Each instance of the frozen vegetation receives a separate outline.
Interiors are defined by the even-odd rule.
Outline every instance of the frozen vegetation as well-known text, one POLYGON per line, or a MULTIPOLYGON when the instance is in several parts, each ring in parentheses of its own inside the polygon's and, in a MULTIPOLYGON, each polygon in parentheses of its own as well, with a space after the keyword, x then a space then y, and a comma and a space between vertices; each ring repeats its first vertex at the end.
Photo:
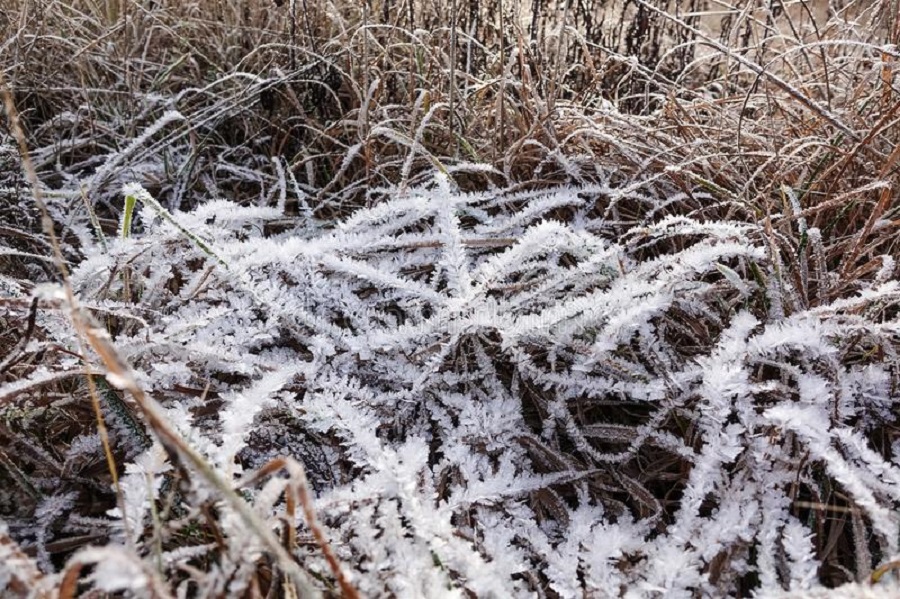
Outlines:
MULTIPOLYGON (((354 585, 365 596, 530 596, 536 575, 560 598, 602 594, 689 596, 733 592, 736 581, 753 571, 762 590, 813 587, 819 566, 811 542, 814 521, 796 506, 820 501, 834 484, 871 528, 859 549, 888 557, 897 554, 900 467, 873 450, 866 434, 894 420, 896 313, 900 292, 889 256, 875 279, 851 296, 809 309, 796 309, 798 291, 786 285, 760 225, 653 213, 686 198, 658 197, 599 184, 534 192, 461 193, 441 174, 431 184, 409 190, 391 189, 390 199, 325 228, 311 221, 284 233, 269 232, 283 216, 277 208, 242 207, 222 200, 205 202, 192 212, 167 213, 138 185, 122 192, 138 201, 141 232, 93 244, 85 231, 86 257, 72 273, 71 285, 93 325, 110 331, 120 358, 132 366, 135 382, 159 403, 169 424, 225 481, 235 481, 287 453, 305 466, 325 535, 354 585), (631 223, 614 216, 620 203, 647 207, 646 219, 631 223)), ((151 498, 163 497, 175 470, 159 441, 136 432, 139 405, 116 399, 107 426, 127 447, 126 473, 120 481, 124 507, 104 523, 126 547, 152 549, 154 528, 147 526, 151 498)), ((222 527, 233 553, 221 555, 221 568, 240 567, 260 544, 246 524, 220 504, 222 527)), ((249 497, 258 513, 278 529, 288 479, 273 478, 249 497)), ((61 360, 53 374, 41 368, 1 390, 1 399, 81 369, 75 356, 61 360)), ((50 541, 50 525, 66 518, 73 497, 53 494, 42 500, 35 538, 50 541)), ((166 571, 212 551, 215 544, 198 541, 156 555, 166 571)), ((64 309, 44 315, 45 345, 72 345, 64 309)), ((213 492, 202 480, 166 507, 188 513, 213 492)), ((66 464, 100 448, 96 434, 81 437, 68 448, 66 464)), ((302 564, 315 577, 330 575, 326 561, 313 550, 302 564)), ((98 585, 115 591, 135 579, 113 577, 98 585)), ((37 292, 49 303, 64 297, 46 285, 37 292)), ((128 387, 118 376, 106 375, 111 386, 128 387)))
POLYGON ((882 40, 900 38, 889 1, 854 11, 840 3, 798 3, 785 13, 758 2, 736 3, 714 37, 705 25, 717 13, 694 1, 687 16, 667 1, 612 4, 646 28, 594 49, 588 8, 535 11, 526 29, 488 27, 476 12, 402 14, 391 28, 369 20, 391 17, 392 2, 310 9, 282 22, 264 12, 224 14, 222 30, 186 8, 111 2, 71 16, 60 5, 38 18, 17 0, 21 25, 0 48, 10 125, 0 138, 0 597, 550 597, 888 597, 900 592, 900 438, 897 434, 900 336, 897 225, 895 46, 882 40), (47 67, 21 67, 32 42, 68 57, 70 48, 36 24, 73 33, 106 32, 130 68, 94 54, 90 43, 50 75, 75 78, 90 101, 78 105, 69 88, 34 97, 47 67), (141 51, 114 36, 121 26, 146 43, 141 51))

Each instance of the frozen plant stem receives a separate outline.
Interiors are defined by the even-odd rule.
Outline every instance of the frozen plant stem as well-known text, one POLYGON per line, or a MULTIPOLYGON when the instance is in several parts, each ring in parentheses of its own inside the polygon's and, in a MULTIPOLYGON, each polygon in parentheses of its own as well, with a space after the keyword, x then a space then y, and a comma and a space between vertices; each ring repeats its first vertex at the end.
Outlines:
POLYGON ((174 226, 198 248, 228 269, 228 264, 210 248, 208 244, 196 235, 176 221, 172 214, 167 210, 140 185, 134 183, 125 185, 123 191, 125 195, 125 207, 121 235, 122 239, 129 238, 132 221, 133 211, 138 200, 152 208, 159 216, 174 226))
MULTIPOLYGON (((117 466, 112 452, 108 433, 103 416, 91 366, 87 356, 84 333, 86 329, 80 310, 69 280, 69 272, 45 202, 37 175, 29 154, 24 132, 21 127, 19 116, 12 94, 0 70, 0 91, 9 121, 11 132, 17 143, 25 174, 41 216, 41 227, 51 246, 55 265, 59 271, 72 322, 75 328, 89 392, 101 442, 121 513, 125 513, 124 497, 119 483, 117 466)), ((132 536, 129 531, 128 522, 124 522, 126 537, 131 543, 132 536)))

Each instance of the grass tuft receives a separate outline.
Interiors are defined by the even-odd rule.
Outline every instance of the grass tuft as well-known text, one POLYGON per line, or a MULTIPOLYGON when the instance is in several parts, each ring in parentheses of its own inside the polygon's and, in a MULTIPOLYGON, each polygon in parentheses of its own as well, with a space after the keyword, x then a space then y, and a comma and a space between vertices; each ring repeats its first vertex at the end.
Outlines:
POLYGON ((654 588, 685 596, 793 592, 865 581, 892 584, 897 562, 900 475, 897 471, 898 307, 898 168, 900 24, 897 2, 698 0, 255 2, 196 0, 6 0, 0 19, 0 62, 8 128, 0 130, 0 558, 0 594, 75 596, 81 589, 160 596, 617 595, 654 588), (114 576, 110 563, 131 574, 139 589, 114 576))

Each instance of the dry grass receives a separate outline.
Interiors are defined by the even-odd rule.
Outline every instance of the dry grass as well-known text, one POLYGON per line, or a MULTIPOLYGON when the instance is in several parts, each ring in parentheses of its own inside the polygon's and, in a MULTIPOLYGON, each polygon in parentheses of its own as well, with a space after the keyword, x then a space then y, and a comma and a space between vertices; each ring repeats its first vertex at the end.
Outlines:
MULTIPOLYGON (((286 221, 309 212, 324 225, 383 199, 391 186, 413 187, 444 171, 461 190, 524 189, 593 182, 610 170, 617 171, 619 195, 596 200, 616 231, 676 213, 708 221, 727 219, 763 224, 782 302, 754 308, 778 317, 852 296, 868 282, 891 277, 898 250, 900 96, 896 88, 900 23, 897 2, 643 1, 616 2, 408 1, 375 0, 366 3, 108 0, 6 0, 0 19, 0 67, 13 92, 65 260, 78 263, 92 216, 106 236, 117 235, 121 183, 137 180, 170 209, 188 209, 215 195, 246 204, 284 206, 286 221), (677 198, 663 208, 633 199, 644 194, 677 198), (183 116, 155 130, 154 123, 173 109, 183 116)), ((44 545, 39 536, 54 528, 62 509, 76 511, 87 525, 117 503, 102 449, 78 445, 96 429, 78 349, 52 343, 39 312, 60 308, 53 299, 27 300, 36 283, 57 279, 48 242, 28 196, 9 137, 0 141, 0 384, 12 383, 45 367, 49 374, 44 384, 0 396, 0 516, 11 528, 0 532, 0 545, 36 559, 45 568, 62 567, 75 550, 105 540, 69 531, 64 538, 44 545), (42 497, 67 497, 64 508, 39 514, 42 497)), ((823 483, 823 496, 805 497, 798 511, 816 522, 822 582, 834 586, 861 573, 855 514, 838 491, 823 483)), ((109 414, 113 461, 120 467, 147 447, 146 426, 161 434, 144 404, 127 401, 100 379, 94 399, 109 414)), ((225 552, 217 516, 207 504, 185 518, 183 533, 225 552)), ((249 575, 248 597, 278 592, 280 556, 275 548, 249 575)), ((678 464, 660 462, 648 487, 661 496, 671 492, 678 464)), ((46 582, 24 557, 15 589, 36 589, 46 582)), ((892 348, 859 345, 848 342, 844 361, 865 361, 892 348)), ((897 430, 887 426, 871 435, 888 458, 897 430)), ((104 324, 114 335, 128 317, 109 313, 104 324)), ((191 568, 209 569, 211 560, 202 557, 191 568)), ((178 535, 168 538, 166 551, 177 549, 178 535)), ((189 455, 174 443, 172 454, 189 455)))

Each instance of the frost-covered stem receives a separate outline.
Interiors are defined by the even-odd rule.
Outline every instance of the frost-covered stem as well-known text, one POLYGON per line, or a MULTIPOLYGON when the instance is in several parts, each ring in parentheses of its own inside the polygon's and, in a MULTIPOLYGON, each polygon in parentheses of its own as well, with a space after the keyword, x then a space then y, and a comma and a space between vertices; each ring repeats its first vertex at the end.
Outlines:
POLYGON ((238 483, 235 488, 244 487, 282 469, 286 470, 290 476, 289 487, 303 511, 305 520, 317 543, 322 551, 331 570, 337 580, 345 599, 359 599, 360 595, 356 589, 349 581, 320 525, 316 516, 305 472, 301 464, 290 458, 277 458, 259 469, 250 477, 238 483))
MULTIPOLYGON (((76 330, 76 335, 92 406, 107 464, 121 513, 125 514, 124 496, 119 483, 118 470, 112 450, 89 360, 84 334, 86 329, 79 306, 70 282, 68 267, 44 199, 42 189, 29 153, 24 132, 21 127, 19 116, 12 94, 0 70, 0 91, 2 91, 3 101, 10 123, 10 130, 16 140, 26 177, 31 188, 34 200, 40 212, 42 229, 50 243, 52 250, 55 264, 62 280, 62 285, 70 313, 70 318, 76 330)), ((128 524, 125 522, 126 538, 132 538, 128 531, 128 524)))
POLYGON ((140 408, 150 427, 170 454, 184 459, 212 486, 218 491, 226 502, 240 517, 277 559, 282 569, 294 579, 304 597, 319 597, 320 593, 313 586, 307 574, 303 572, 274 535, 267 525, 195 449, 185 442, 168 421, 161 406, 144 392, 137 383, 130 369, 112 345, 106 332, 94 327, 85 328, 86 338, 103 361, 117 385, 130 393, 140 408))
POLYGON ((171 224, 203 252, 213 258, 223 266, 228 268, 228 264, 217 254, 211 249, 207 243, 192 232, 178 223, 171 213, 167 210, 141 186, 136 184, 127 184, 123 190, 126 197, 125 201, 126 219, 123 223, 123 238, 127 236, 126 232, 130 226, 130 213, 133 209, 135 202, 139 200, 149 206, 162 218, 171 224))

